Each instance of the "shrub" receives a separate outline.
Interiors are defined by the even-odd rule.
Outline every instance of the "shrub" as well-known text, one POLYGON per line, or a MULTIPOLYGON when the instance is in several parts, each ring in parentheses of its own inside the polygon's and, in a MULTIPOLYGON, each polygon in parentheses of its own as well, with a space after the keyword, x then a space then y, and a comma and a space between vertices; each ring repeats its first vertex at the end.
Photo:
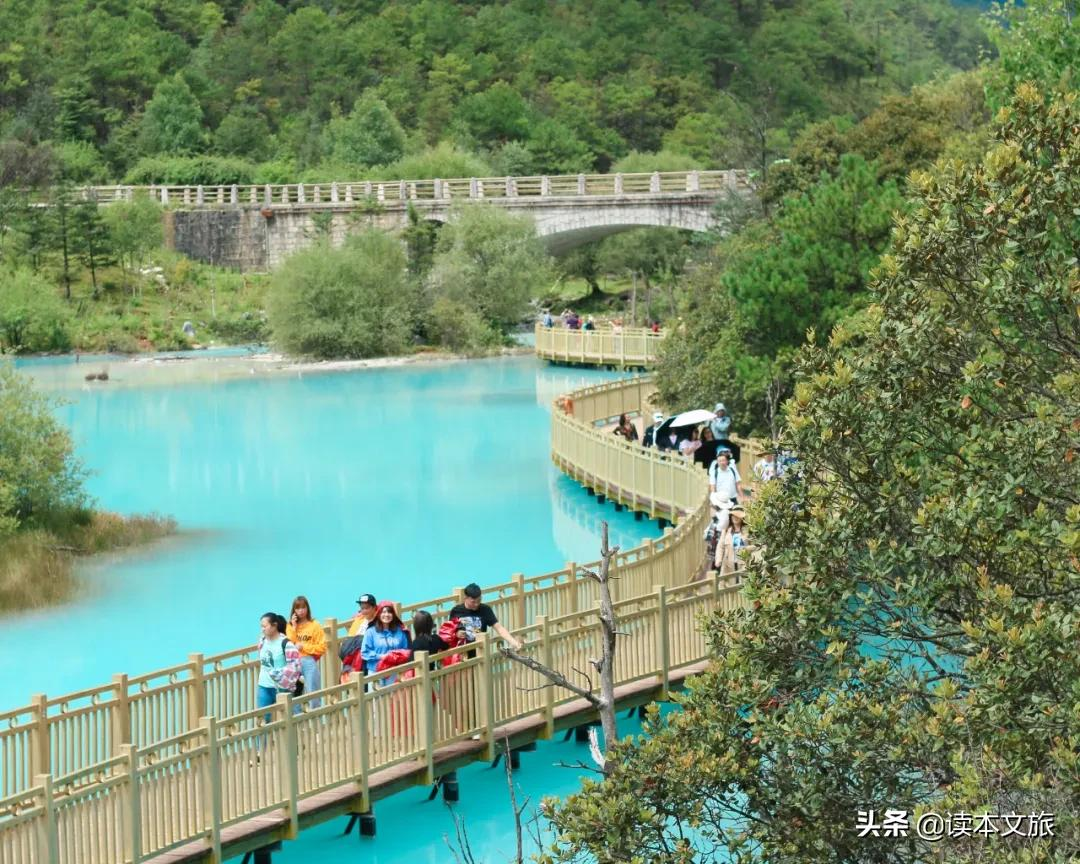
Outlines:
POLYGON ((5 272, 0 271, 0 350, 18 353, 62 351, 70 347, 69 322, 69 311, 50 283, 26 269, 5 272))
POLYGON ((406 275, 406 259, 401 243, 392 236, 376 230, 367 230, 348 239, 343 247, 334 250, 324 241, 289 258, 271 280, 268 302, 268 313, 275 341, 282 349, 292 354, 322 358, 360 358, 401 353, 407 348, 412 328, 412 290, 406 275))
POLYGON ((452 218, 440 231, 428 284, 434 298, 445 297, 478 314, 483 321, 497 332, 504 333, 526 316, 530 299, 540 295, 552 281, 551 259, 536 235, 534 223, 527 217, 516 216, 495 207, 474 204, 455 210, 452 218))
POLYGON ((379 169, 377 173, 384 179, 402 179, 417 180, 438 178, 443 179, 492 176, 493 168, 480 157, 446 142, 443 142, 432 148, 428 148, 418 153, 407 155, 390 164, 379 169))
POLYGON ((479 354, 498 347, 505 341, 502 335, 483 319, 479 313, 460 302, 446 297, 438 297, 432 305, 427 323, 427 332, 433 341, 454 351, 469 354, 479 354))
POLYGON ((0 535, 8 534, 21 525, 41 524, 61 512, 67 512, 82 506, 86 500, 82 485, 85 472, 74 454, 71 440, 66 430, 53 416, 49 400, 34 391, 27 379, 17 374, 10 364, 4 362, 0 367, 0 448, 0 535))
POLYGON ((245 312, 230 316, 220 315, 207 323, 207 330, 216 338, 228 344, 236 345, 251 344, 263 344, 269 341, 270 331, 265 315, 257 312, 245 312))
POLYGON ((701 162, 693 157, 688 155, 663 150, 655 153, 647 153, 636 151, 632 151, 613 164, 610 169, 610 173, 648 173, 657 172, 694 170, 702 167, 701 162))
POLYGON ((140 159, 125 175, 124 183, 134 185, 154 185, 158 184, 215 186, 220 185, 244 185, 255 183, 256 168, 252 163, 242 159, 206 155, 193 157, 148 157, 140 159))

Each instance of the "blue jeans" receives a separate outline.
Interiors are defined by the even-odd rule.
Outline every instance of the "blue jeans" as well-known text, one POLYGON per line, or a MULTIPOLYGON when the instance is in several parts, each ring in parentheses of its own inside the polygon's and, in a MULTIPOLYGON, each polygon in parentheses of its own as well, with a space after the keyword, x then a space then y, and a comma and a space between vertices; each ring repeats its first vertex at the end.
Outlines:
MULTIPOLYGON (((300 660, 302 674, 304 682, 304 693, 307 694, 321 689, 321 675, 318 662, 315 658, 307 655, 301 655, 300 660)), ((315 699, 306 703, 312 708, 319 708, 321 704, 321 699, 315 699)))
MULTIPOLYGON (((256 708, 265 708, 273 705, 276 701, 278 692, 277 688, 269 687, 258 685, 256 695, 256 708)), ((262 735, 256 742, 256 749, 259 750, 265 749, 267 735, 262 735)), ((271 713, 266 713, 263 718, 267 724, 271 721, 271 713)))

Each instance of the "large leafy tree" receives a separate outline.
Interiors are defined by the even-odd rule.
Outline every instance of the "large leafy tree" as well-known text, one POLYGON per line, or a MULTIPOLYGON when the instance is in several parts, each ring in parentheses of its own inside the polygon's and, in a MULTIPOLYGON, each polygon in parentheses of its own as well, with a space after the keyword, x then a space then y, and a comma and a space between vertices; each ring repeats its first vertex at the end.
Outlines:
POLYGON ((370 229, 349 238, 341 249, 330 249, 326 240, 289 258, 273 278, 268 300, 268 311, 275 342, 291 354, 324 358, 358 358, 402 353, 412 332, 413 301, 406 273, 406 257, 399 240, 375 229, 370 229))
POLYGON ((200 151, 205 145, 205 134, 202 125, 203 112, 197 98, 181 75, 176 75, 159 83, 155 89, 153 98, 148 102, 140 124, 139 143, 142 152, 148 155, 163 153, 186 155, 200 151))
POLYGON ((891 251, 877 270, 872 305, 802 351, 785 443, 799 455, 799 470, 766 492, 751 521, 764 546, 750 562, 746 590, 753 609, 714 617, 707 625, 714 661, 683 700, 684 711, 650 721, 648 738, 622 746, 617 771, 552 810, 563 860, 700 861, 722 855, 741 862, 916 862, 943 857, 950 862, 1064 862, 1080 856, 1078 761, 1080 734, 1080 667, 1076 662, 1076 604, 1080 597, 1080 327, 1077 316, 1080 178, 1080 103, 1075 92, 1047 102, 1035 87, 1025 84, 999 119, 996 142, 978 165, 952 161, 913 178, 911 210, 898 220, 891 251), (858 836, 857 811, 892 809, 945 813, 1054 813, 1054 835, 1034 838, 962 836, 928 844, 914 837, 858 836))
POLYGON ((743 232, 733 243, 714 249, 712 259, 690 284, 688 312, 681 338, 667 344, 659 380, 664 397, 674 404, 710 404, 720 398, 730 402, 743 423, 760 429, 771 424, 780 397, 790 392, 785 369, 791 354, 803 341, 808 328, 828 329, 864 302, 869 273, 887 243, 894 213, 904 202, 894 182, 878 183, 875 166, 853 153, 841 158, 835 178, 826 175, 803 196, 789 196, 771 222, 762 222, 743 232))
POLYGON ((531 218, 516 216, 496 207, 471 205, 460 208, 440 231, 428 281, 428 289, 433 300, 442 298, 474 313, 497 333, 504 333, 527 315, 529 300, 542 294, 552 279, 551 261, 537 234, 531 218))

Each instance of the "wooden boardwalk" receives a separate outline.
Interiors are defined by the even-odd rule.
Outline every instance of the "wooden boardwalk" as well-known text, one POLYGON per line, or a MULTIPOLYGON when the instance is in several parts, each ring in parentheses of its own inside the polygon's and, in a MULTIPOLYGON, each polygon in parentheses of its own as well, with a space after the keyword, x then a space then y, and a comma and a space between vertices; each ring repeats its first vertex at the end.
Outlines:
MULTIPOLYGON (((253 645, 212 657, 192 655, 189 662, 61 697, 38 696, 30 706, 0 713, 0 864, 138 864, 142 862, 214 861, 262 847, 336 816, 366 812, 378 800, 409 786, 427 783, 470 762, 491 758, 505 738, 513 748, 589 722, 594 712, 586 702, 546 684, 537 673, 502 656, 487 635, 460 662, 444 667, 422 654, 394 671, 399 680, 361 679, 259 709, 253 703, 258 667, 253 645)), ((639 447, 601 430, 610 417, 644 410, 654 388, 650 379, 631 379, 585 388, 558 402, 552 414, 552 457, 555 463, 602 494, 612 494, 636 509, 677 521, 660 539, 620 553, 614 567, 620 638, 614 673, 620 708, 646 704, 680 685, 707 658, 707 643, 697 624, 702 615, 745 605, 737 574, 695 582, 705 566, 702 534, 708 514, 706 475, 681 457, 639 447)), ((517 573, 508 581, 485 589, 485 599, 523 644, 522 652, 564 672, 588 666, 602 639, 595 585, 573 561, 562 571, 529 578, 517 573)), ((329 650, 323 660, 323 681, 338 681, 337 644, 349 622, 326 621, 329 650)), ((408 607, 443 615, 462 595, 459 591, 408 607)))
POLYGON ((540 358, 555 362, 614 367, 621 369, 646 369, 655 365, 659 357, 659 350, 665 333, 653 333, 650 329, 641 327, 624 327, 616 331, 603 324, 598 330, 573 330, 560 326, 547 328, 538 323, 535 327, 535 353, 540 358))

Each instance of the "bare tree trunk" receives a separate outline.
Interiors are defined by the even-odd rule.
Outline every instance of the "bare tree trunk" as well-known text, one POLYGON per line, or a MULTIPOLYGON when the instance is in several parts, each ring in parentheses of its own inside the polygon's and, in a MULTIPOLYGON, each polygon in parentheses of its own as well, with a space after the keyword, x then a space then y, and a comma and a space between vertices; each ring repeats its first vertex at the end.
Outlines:
POLYGON ((630 322, 631 326, 636 325, 637 290, 637 275, 636 270, 632 270, 632 288, 631 303, 630 322))
MULTIPOLYGON (((602 530, 600 572, 583 571, 585 576, 597 582, 600 596, 599 613, 602 631, 601 657, 589 660, 600 676, 600 695, 594 693, 591 680, 588 689, 573 683, 565 675, 533 658, 519 653, 505 646, 500 649, 503 655, 541 674, 553 684, 568 690, 586 700, 596 708, 599 714, 604 735, 603 753, 609 751, 617 739, 614 673, 617 627, 611 594, 611 563, 619 551, 619 547, 609 548, 608 522, 602 521, 602 530)), ((602 754, 595 760, 600 770, 607 774, 613 769, 602 754)))

